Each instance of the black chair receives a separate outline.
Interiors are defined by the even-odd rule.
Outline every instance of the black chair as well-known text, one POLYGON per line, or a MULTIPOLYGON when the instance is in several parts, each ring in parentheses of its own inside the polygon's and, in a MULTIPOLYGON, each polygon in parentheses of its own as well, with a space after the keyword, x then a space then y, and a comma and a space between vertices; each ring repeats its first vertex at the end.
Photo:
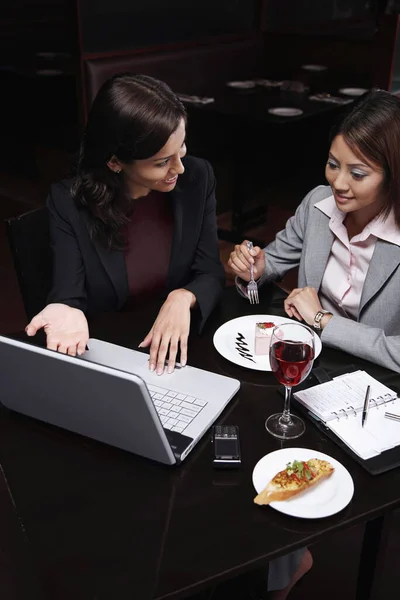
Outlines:
POLYGON ((52 269, 53 263, 49 229, 49 221, 47 208, 40 208, 24 214, 18 217, 9 219, 5 221, 6 230, 23 301, 25 311, 29 320, 44 308, 52 283, 52 269))

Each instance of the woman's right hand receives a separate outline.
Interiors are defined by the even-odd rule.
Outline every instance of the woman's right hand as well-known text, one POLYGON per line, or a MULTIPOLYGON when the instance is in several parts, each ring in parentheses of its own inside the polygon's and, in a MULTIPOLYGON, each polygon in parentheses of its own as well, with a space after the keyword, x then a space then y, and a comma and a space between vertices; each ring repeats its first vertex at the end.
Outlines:
POLYGON ((263 251, 260 247, 256 246, 249 250, 247 247, 247 239, 239 245, 236 245, 229 258, 228 265, 235 274, 245 281, 250 281, 250 263, 253 263, 254 267, 254 278, 257 279, 262 275, 265 269, 265 255, 263 251))
POLYGON ((32 319, 25 329, 28 336, 34 336, 39 329, 43 328, 46 334, 46 342, 47 348, 61 352, 72 356, 81 355, 85 352, 89 336, 88 324, 84 313, 80 310, 61 303, 53 303, 48 305, 32 319))

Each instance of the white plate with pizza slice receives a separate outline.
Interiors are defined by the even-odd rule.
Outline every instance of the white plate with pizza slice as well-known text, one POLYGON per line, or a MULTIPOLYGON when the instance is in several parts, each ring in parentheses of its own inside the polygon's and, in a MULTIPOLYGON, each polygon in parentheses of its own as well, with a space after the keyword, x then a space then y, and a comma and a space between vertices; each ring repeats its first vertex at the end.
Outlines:
MULTIPOLYGON (((221 355, 228 360, 240 366, 255 370, 264 371, 271 371, 269 355, 255 355, 255 331, 256 323, 271 323, 278 325, 285 323, 293 323, 293 320, 285 317, 281 317, 274 315, 260 314, 258 315, 248 315, 230 320, 217 329, 213 337, 214 346, 221 355)), ((314 336, 315 352, 315 359, 320 353, 322 348, 322 344, 319 337, 315 332, 314 336)))
POLYGON ((294 461, 307 461, 313 459, 328 461, 334 468, 333 474, 295 496, 287 500, 272 502, 268 505, 274 509, 285 514, 296 517, 310 519, 329 517, 343 510, 350 502, 354 493, 354 485, 352 477, 345 467, 337 460, 319 451, 303 448, 285 448, 270 453, 261 458, 254 468, 252 478, 254 487, 259 494, 276 475, 294 461))

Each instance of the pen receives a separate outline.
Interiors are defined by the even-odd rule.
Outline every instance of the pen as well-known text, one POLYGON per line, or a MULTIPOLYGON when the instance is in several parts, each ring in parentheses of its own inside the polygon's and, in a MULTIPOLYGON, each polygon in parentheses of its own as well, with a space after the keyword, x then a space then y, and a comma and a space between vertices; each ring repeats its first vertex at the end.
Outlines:
POLYGON ((362 426, 363 428, 367 419, 369 405, 370 387, 368 384, 367 388, 364 403, 362 415, 362 426))

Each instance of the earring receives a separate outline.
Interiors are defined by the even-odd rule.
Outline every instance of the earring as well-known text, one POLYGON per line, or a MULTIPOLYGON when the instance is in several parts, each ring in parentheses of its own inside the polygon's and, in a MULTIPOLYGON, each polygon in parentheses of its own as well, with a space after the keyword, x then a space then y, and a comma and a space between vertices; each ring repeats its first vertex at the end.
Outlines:
POLYGON ((116 174, 120 174, 121 173, 121 169, 119 169, 115 171, 116 174))

